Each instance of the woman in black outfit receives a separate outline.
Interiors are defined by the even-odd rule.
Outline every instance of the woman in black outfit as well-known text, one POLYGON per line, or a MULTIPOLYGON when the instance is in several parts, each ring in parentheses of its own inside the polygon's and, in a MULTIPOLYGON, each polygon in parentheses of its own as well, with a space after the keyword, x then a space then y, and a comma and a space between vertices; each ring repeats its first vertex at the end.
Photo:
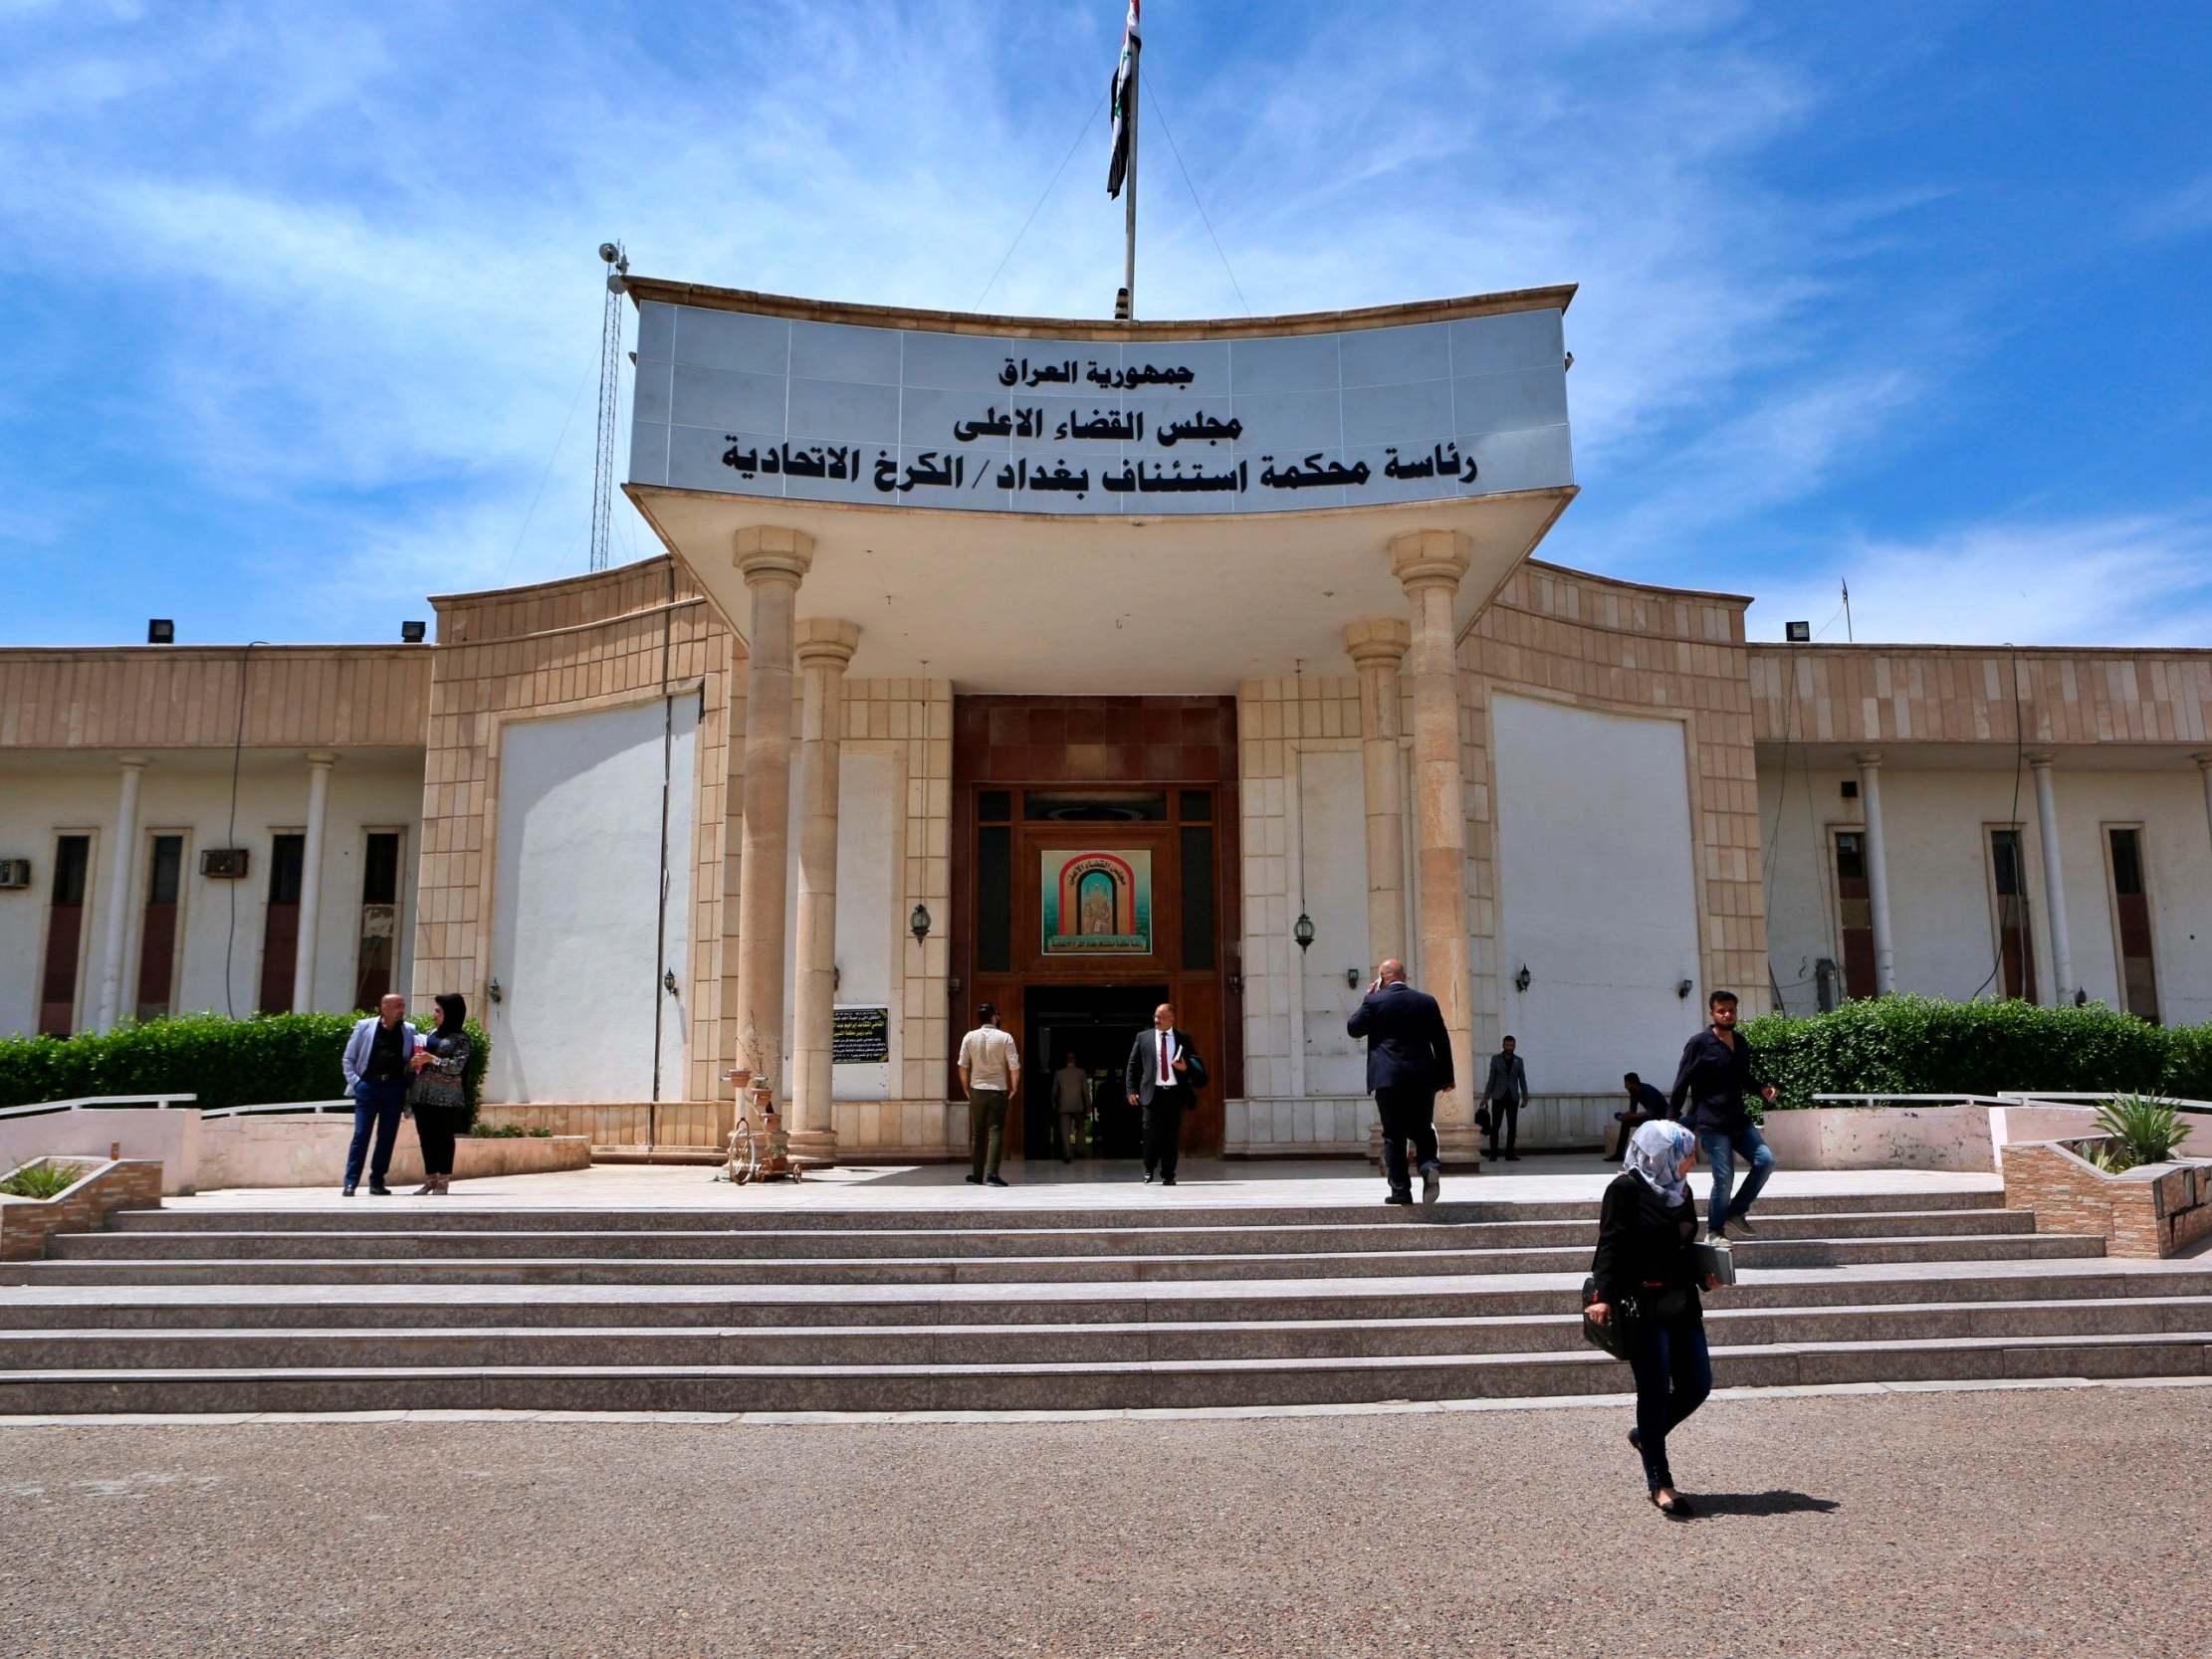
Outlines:
MULTIPOLYGON (((1638 1422, 1628 1438, 1642 1456, 1652 1502, 1665 1515, 1681 1519, 1693 1511, 1675 1490, 1666 1455, 1666 1437, 1710 1394, 1712 1376, 1691 1248, 1697 1237, 1697 1215, 1685 1181, 1698 1156, 1696 1137, 1678 1122, 1659 1121, 1639 1127, 1628 1147, 1625 1170, 1605 1190, 1593 1269, 1594 1299, 1585 1312, 1598 1324, 1629 1317, 1629 1356, 1638 1386, 1638 1422)), ((1703 1288, 1716 1288, 1718 1279, 1707 1277, 1703 1288)))
POLYGON ((468 1117, 464 1078, 470 1056, 470 1042, 464 1031, 465 1001, 459 993, 445 993, 434 998, 441 1020, 434 1030, 424 1034, 411 1062, 415 1074, 409 1086, 408 1104, 413 1114, 427 1178, 415 1195, 446 1195, 454 1162, 456 1137, 468 1117))

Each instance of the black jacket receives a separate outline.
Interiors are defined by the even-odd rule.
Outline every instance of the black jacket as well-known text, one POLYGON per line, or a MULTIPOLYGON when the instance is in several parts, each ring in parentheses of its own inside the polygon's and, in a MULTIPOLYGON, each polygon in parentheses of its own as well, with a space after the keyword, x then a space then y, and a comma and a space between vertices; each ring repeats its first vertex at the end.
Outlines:
MULTIPOLYGON (((1158 1054, 1156 1029, 1147 1027, 1135 1040, 1125 1068, 1125 1094, 1137 1095, 1142 1106, 1153 1106, 1157 1088, 1158 1054)), ((1187 1032, 1181 1028, 1173 1028, 1172 1035, 1182 1058, 1188 1062, 1187 1070, 1178 1074, 1184 1085, 1184 1093, 1174 1104, 1188 1107, 1190 1092, 1206 1086, 1208 1079, 1206 1069, 1187 1032)))
POLYGON ((1596 1299, 1616 1305, 1626 1296, 1650 1296, 1661 1289, 1686 1288, 1692 1317, 1702 1317, 1690 1247, 1697 1238, 1697 1211, 1693 1198, 1670 1207, 1642 1176, 1627 1170, 1607 1185, 1602 1202, 1599 1237, 1592 1266, 1596 1299))
POLYGON ((1735 1135, 1750 1124, 1744 1105, 1746 1095, 1758 1092, 1762 1084, 1750 1044, 1738 1031, 1732 1045, 1723 1042, 1709 1026, 1686 1043, 1669 1099, 1669 1114, 1695 1131, 1735 1135))
POLYGON ((1448 1032, 1436 999, 1400 981, 1368 994, 1347 1022, 1348 1034, 1368 1041, 1366 1080, 1368 1089, 1407 1088, 1440 1092, 1454 1088, 1454 1071, 1448 1032))

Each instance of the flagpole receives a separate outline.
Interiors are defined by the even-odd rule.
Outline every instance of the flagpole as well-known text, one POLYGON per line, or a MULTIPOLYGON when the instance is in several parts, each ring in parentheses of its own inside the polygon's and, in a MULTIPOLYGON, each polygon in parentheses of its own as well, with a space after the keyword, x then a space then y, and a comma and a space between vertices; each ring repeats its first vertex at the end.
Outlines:
POLYGON ((1138 120, 1141 91, 1140 80, 1141 38, 1132 36, 1130 43, 1131 58, 1128 106, 1125 115, 1128 125, 1128 142, 1125 214, 1125 269, 1124 288, 1127 294, 1128 317, 1133 320, 1136 314, 1136 267, 1138 120))

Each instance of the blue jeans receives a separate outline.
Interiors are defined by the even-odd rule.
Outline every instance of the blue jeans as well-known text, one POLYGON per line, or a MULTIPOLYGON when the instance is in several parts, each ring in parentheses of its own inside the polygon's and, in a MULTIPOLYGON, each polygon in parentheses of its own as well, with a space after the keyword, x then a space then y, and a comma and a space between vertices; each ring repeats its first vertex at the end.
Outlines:
POLYGON ((367 1160, 371 1185, 380 1186, 385 1184, 408 1087, 403 1081, 362 1079, 353 1089, 354 1123, 345 1165, 344 1186, 351 1187, 357 1184, 373 1131, 374 1147, 367 1160))
POLYGON ((1697 1131, 1697 1141, 1712 1169, 1712 1189, 1707 1211, 1706 1225, 1708 1233, 1719 1233, 1727 1220, 1744 1217, 1771 1175, 1775 1161, 1757 1127, 1748 1124, 1733 1134, 1697 1131), (1734 1160, 1739 1154, 1748 1162, 1750 1172, 1731 1202, 1734 1170, 1734 1160))
POLYGON ((1666 1436, 1703 1403, 1713 1384, 1706 1337, 1700 1321, 1690 1320, 1670 1327, 1640 1321, 1631 1349, 1630 1360, 1638 1388, 1638 1430, 1649 1491, 1674 1485, 1666 1455, 1666 1436))

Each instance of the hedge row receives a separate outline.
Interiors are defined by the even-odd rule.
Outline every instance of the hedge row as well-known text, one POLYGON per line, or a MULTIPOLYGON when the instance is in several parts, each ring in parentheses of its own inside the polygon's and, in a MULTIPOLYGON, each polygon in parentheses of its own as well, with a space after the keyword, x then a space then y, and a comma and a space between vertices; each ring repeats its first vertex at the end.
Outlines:
MULTIPOLYGON (((343 1095, 342 1053, 356 1014, 309 1013, 262 1015, 237 1020, 205 1013, 117 1025, 112 1031, 68 1037, 0 1037, 0 1106, 97 1096, 193 1093, 200 1109, 277 1102, 335 1100, 343 1095)), ((489 1055, 489 1033, 473 1018, 466 1023, 473 1053, 464 1079, 473 1120, 489 1055)))
POLYGON ((2164 1028, 2099 1004, 2048 1008, 2014 1000, 1958 1002, 1907 994, 1850 1002, 1829 1013, 1806 1017, 1768 1015, 1742 1025, 1768 1078, 1778 1086, 1777 1109, 1811 1108, 1822 1093, 1982 1094, 2023 1090, 2152 1093, 2212 1101, 2212 1025, 2164 1028))

